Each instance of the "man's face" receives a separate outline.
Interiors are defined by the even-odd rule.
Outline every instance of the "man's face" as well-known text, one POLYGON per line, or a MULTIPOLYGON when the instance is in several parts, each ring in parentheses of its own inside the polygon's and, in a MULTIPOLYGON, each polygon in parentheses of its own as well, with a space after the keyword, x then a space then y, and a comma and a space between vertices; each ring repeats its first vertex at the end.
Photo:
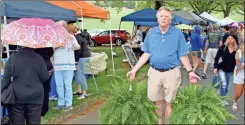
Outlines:
POLYGON ((171 13, 169 11, 163 10, 157 13, 157 20, 160 26, 165 27, 165 26, 169 26, 171 23, 171 13))

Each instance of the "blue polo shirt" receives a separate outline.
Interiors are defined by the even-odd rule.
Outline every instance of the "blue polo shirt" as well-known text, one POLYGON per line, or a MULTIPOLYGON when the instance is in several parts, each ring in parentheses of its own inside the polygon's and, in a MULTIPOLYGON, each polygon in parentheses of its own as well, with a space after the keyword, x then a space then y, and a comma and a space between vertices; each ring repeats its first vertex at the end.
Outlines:
POLYGON ((150 65, 156 68, 160 69, 164 69, 173 68, 179 65, 180 63, 180 57, 183 56, 187 55, 189 52, 188 46, 186 42, 185 38, 182 32, 178 29, 172 26, 170 26, 168 30, 165 34, 162 34, 159 27, 155 27, 149 30, 147 34, 143 45, 141 49, 146 53, 149 53, 150 55, 150 65))

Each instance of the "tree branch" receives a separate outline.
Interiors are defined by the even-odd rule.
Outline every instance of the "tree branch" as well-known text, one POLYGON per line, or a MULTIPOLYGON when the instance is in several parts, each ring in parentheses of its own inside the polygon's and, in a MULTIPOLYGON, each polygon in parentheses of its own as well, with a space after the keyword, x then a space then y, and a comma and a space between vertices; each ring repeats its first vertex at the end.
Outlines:
POLYGON ((208 11, 208 13, 210 13, 220 5, 218 4, 215 5, 215 6, 208 11))

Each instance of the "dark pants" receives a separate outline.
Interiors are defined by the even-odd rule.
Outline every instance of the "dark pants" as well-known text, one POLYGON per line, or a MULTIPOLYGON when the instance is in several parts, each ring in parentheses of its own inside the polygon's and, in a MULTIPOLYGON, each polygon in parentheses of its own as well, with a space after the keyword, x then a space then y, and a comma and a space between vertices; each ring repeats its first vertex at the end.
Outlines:
POLYGON ((8 106, 9 118, 9 123, 10 125, 15 124, 40 124, 41 122, 41 117, 42 105, 40 104, 13 104, 15 105, 10 105, 8 106))
POLYGON ((51 77, 45 82, 43 88, 44 86, 44 98, 42 108, 41 116, 46 116, 44 115, 48 112, 49 106, 49 93, 51 89, 50 87, 50 83, 51 77))

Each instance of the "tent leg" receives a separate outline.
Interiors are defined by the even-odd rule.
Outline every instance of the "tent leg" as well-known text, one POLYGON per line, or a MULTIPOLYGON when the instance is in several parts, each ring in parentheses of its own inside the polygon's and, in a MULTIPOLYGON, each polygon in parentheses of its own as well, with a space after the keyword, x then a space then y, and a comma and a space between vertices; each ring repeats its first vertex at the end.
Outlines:
POLYGON ((82 30, 84 30, 84 18, 82 16, 82 30))
POLYGON ((135 30, 135 20, 133 26, 132 36, 136 34, 134 32, 135 30))
POLYGON ((112 37, 111 26, 111 19, 109 20, 110 22, 109 22, 110 36, 110 41, 111 49, 112 63, 113 70, 113 74, 115 74, 114 60, 113 53, 112 41, 112 37))
POLYGON ((120 31, 121 25, 121 21, 120 19, 119 29, 120 31))
MULTIPOLYGON (((1 61, 2 60, 2 54, 3 48, 2 39, 0 42, 0 56, 1 62, 3 61, 1 61)), ((0 22, 1 26, 2 26, 2 22, 1 21, 2 21, 2 17, 0 15, 0 22)), ((1 86, 2 82, 1 84, 2 80, 2 77, 0 77, 0 87, 2 88, 1 86)), ((3 67, 2 62, 1 64, 0 66, 1 70, 3 67)), ((1 29, 0 33, 1 35, 1 31, 2 31, 1 29)), ((2 110, 2 105, 1 108, 2 110)), ((2 28, 2 27, 1 27, 1 28, 2 28)))
MULTIPOLYGON (((10 56, 9 49, 9 45, 6 45, 7 58, 11 57, 10 56)), ((7 23, 7 18, 8 17, 4 16, 4 27, 6 27, 7 23)))
MULTIPOLYGON (((94 74, 92 70, 92 68, 91 68, 93 80, 94 82, 95 87, 97 91, 98 93, 99 91, 99 90, 95 79, 94 74)), ((91 65, 89 60, 89 66, 91 67, 91 65)))
POLYGON ((81 28, 79 24, 79 21, 77 19, 77 25, 79 29, 80 31, 81 29, 81 28))

